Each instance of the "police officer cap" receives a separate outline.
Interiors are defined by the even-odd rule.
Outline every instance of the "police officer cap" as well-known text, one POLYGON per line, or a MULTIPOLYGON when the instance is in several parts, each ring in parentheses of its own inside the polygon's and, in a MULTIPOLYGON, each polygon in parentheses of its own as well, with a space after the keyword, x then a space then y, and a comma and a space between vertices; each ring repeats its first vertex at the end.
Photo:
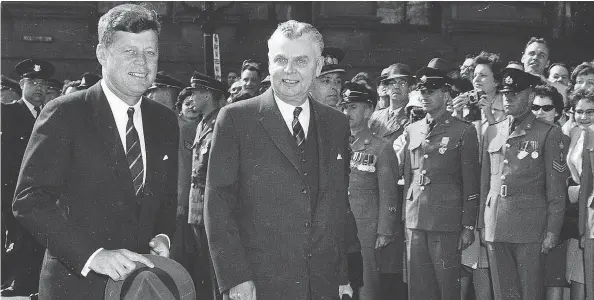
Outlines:
POLYGON ((0 82, 1 86, 1 90, 11 90, 17 92, 19 95, 22 92, 20 86, 18 82, 4 75, 1 75, 1 79, 0 82))
POLYGON ((374 92, 362 84, 346 81, 342 87, 341 92, 342 100, 340 103, 340 105, 351 103, 366 103, 371 104, 374 108, 377 103, 377 98, 374 92))
POLYGON ((179 80, 174 78, 163 71, 159 71, 157 74, 152 86, 148 89, 163 88, 167 88, 169 87, 174 88, 183 89, 184 83, 179 80))
POLYGON ((508 66, 498 74, 497 78, 500 82, 499 91, 504 92, 519 92, 529 88, 540 84, 541 80, 540 78, 524 71, 513 67, 508 66))
POLYGON ((330 47, 325 47, 322 52, 323 62, 323 66, 321 71, 320 76, 330 73, 337 72, 344 73, 346 72, 343 68, 339 66, 339 64, 345 56, 345 52, 342 49, 330 47))
POLYGON ((15 66, 15 70, 22 78, 37 79, 43 79, 47 80, 53 76, 55 69, 53 65, 47 61, 39 59, 31 59, 31 58, 20 62, 15 66))
POLYGON ((447 76, 448 72, 452 70, 450 64, 446 61, 440 58, 433 58, 426 67, 421 68, 417 71, 416 75, 417 81, 418 79, 417 89, 437 89, 442 87, 447 84, 452 84, 451 78, 447 76))
POLYGON ((193 89, 202 88, 209 89, 225 93, 227 89, 226 85, 220 81, 208 76, 198 72, 194 72, 191 81, 191 85, 193 89))
POLYGON ((78 87, 80 89, 86 89, 94 85, 102 79, 103 78, 99 75, 94 73, 89 72, 85 72, 81 77, 81 82, 78 87))
POLYGON ((52 78, 47 81, 48 85, 48 88, 51 89, 62 92, 61 91, 63 86, 62 82, 54 78, 52 78))

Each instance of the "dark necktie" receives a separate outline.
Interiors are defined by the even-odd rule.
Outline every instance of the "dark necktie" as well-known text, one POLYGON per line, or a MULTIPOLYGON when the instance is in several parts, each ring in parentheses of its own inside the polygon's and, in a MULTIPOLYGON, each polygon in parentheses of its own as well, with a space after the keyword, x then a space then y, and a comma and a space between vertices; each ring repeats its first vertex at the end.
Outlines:
POLYGON ((433 120, 428 124, 429 126, 429 131, 432 131, 436 124, 436 122, 437 121, 433 120))
POLYGON ((126 127, 126 156, 129 166, 130 171, 132 176, 135 193, 137 196, 142 188, 144 172, 142 155, 141 150, 139 136, 133 122, 134 108, 131 107, 127 109, 128 121, 126 127))
POLYGON ((41 109, 40 107, 36 106, 35 105, 34 109, 36 113, 35 119, 37 119, 39 116, 41 109))
MULTIPOLYGON (((590 158, 590 152, 587 147, 589 143, 589 135, 588 131, 584 128, 583 132, 583 136, 584 134, 582 149, 582 170, 581 175, 580 182, 585 185, 587 184, 592 185, 592 174, 590 158)), ((585 190, 591 192, 591 189, 594 188, 593 186, 587 187, 583 186, 588 190, 585 190)), ((594 201, 590 204, 590 208, 594 208, 594 201)))
POLYGON ((302 110, 302 108, 300 107, 296 107, 293 113, 294 117, 294 118, 292 122, 293 136, 294 137, 296 141, 298 146, 301 146, 305 139, 305 136, 304 131, 300 123, 298 118, 302 110))
POLYGON ((512 132, 514 132, 517 125, 517 120, 516 118, 512 118, 512 121, 509 128, 509 134, 511 135, 512 132))

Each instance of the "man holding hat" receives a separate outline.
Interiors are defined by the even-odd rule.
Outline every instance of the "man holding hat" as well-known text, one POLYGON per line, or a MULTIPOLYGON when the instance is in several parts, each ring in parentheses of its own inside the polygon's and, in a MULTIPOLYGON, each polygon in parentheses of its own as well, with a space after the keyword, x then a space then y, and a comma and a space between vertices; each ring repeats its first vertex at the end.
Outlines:
POLYGON ((460 299, 460 289, 461 251, 473 242, 479 195, 479 175, 480 171, 477 134, 473 124, 454 117, 447 111, 446 106, 449 95, 448 90, 451 79, 447 77, 448 65, 444 60, 438 58, 431 60, 428 66, 420 69, 416 75, 419 80, 417 87, 421 93, 421 105, 426 114, 424 118, 410 125, 404 130, 403 137, 405 141, 402 151, 404 166, 406 217, 409 299, 434 299, 449 300, 460 299))
POLYGON ((16 65, 15 70, 22 77, 19 83, 22 90, 22 98, 9 104, 2 103, 1 113, 2 131, 1 137, 2 149, 1 163, 2 167, 2 218, 6 225, 8 233, 7 240, 15 243, 11 252, 11 257, 4 261, 3 269, 12 265, 15 277, 12 289, 2 291, 2 296, 28 295, 36 293, 39 280, 39 273, 43 257, 44 249, 18 221, 13 216, 11 204, 14 196, 21 163, 35 122, 45 101, 48 88, 47 80, 54 74, 54 66, 45 60, 35 59, 26 59, 16 65))
POLYGON ((386 87, 386 92, 390 99, 390 103, 389 107, 378 111, 373 114, 370 121, 370 126, 372 131, 379 136, 387 139, 392 142, 401 135, 407 123, 408 118, 406 114, 405 107, 408 102, 408 95, 410 88, 414 81, 408 65, 399 63, 395 63, 389 67, 384 78, 379 82, 386 87))
MULTIPOLYGON (((194 106, 197 113, 203 116, 196 130, 196 134, 191 147, 192 154, 190 162, 182 161, 181 154, 178 180, 178 202, 177 227, 173 258, 186 267, 189 271, 194 281, 198 299, 219 299, 223 297, 218 293, 204 226, 203 211, 208 162, 215 123, 221 104, 225 98, 226 85, 220 81, 195 71, 192 80, 192 86, 188 88, 192 91, 192 97, 194 101, 194 106), (186 170, 188 165, 192 165, 189 174, 186 170)), ((185 147, 180 138, 180 151, 186 151, 185 147)))
POLYGON ((167 74, 163 71, 159 71, 153 83, 149 88, 146 95, 151 100, 158 102, 164 105, 172 110, 175 110, 175 105, 177 101, 177 98, 184 86, 184 83, 178 80, 167 74))
POLYGON ((331 107, 339 109, 338 105, 340 101, 340 94, 342 82, 341 75, 346 72, 343 68, 339 66, 340 61, 344 58, 345 53, 342 49, 330 47, 326 47, 322 52, 323 59, 323 65, 319 76, 314 81, 312 87, 311 94, 314 99, 331 107))
POLYGON ((102 80, 88 89, 63 96, 48 103, 36 121, 23 161, 13 203, 13 214, 47 249, 42 267, 38 296, 42 299, 103 299, 108 279, 121 280, 134 271, 137 261, 151 268, 154 264, 142 254, 169 256, 170 242, 175 230, 176 193, 179 131, 176 116, 171 110, 142 96, 153 82, 157 72, 160 24, 152 12, 140 5, 123 4, 114 7, 101 17, 98 23, 98 42, 95 55, 102 67, 102 80))
POLYGON ((531 112, 531 106, 534 96, 533 87, 540 83, 540 78, 518 69, 508 67, 498 74, 506 119, 488 127, 483 140, 481 184, 481 210, 478 224, 482 229, 480 238, 486 241, 493 284, 495 299, 544 299, 543 272, 543 254, 556 246, 563 221, 565 200, 565 181, 569 174, 563 151, 568 145, 563 142, 561 130, 554 125, 536 118, 531 112))
POLYGON ((348 117, 351 133, 350 145, 352 153, 350 164, 351 172, 349 178, 349 202, 356 221, 356 225, 361 246, 363 261, 363 279, 364 285, 359 292, 360 299, 380 299, 380 270, 384 268, 381 260, 377 260, 381 255, 376 256, 376 251, 383 251, 388 244, 393 244, 397 246, 388 248, 392 252, 396 251, 400 269, 402 269, 402 243, 404 239, 401 218, 401 210, 402 200, 395 184, 398 174, 397 167, 398 163, 391 144, 386 140, 378 137, 373 134, 368 126, 368 122, 377 100, 374 92, 361 84, 346 82, 342 90, 342 101, 340 105, 344 114, 348 117))

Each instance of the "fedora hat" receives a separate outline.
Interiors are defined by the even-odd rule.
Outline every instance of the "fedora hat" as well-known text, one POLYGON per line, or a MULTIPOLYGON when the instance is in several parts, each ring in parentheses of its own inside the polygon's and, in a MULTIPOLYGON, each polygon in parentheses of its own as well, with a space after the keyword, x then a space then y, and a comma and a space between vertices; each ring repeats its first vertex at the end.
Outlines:
POLYGON ((155 255, 144 255, 155 265, 152 269, 136 261, 136 269, 123 280, 117 281, 109 279, 106 286, 104 300, 194 300, 196 296, 194 284, 188 272, 178 263, 171 259, 155 255))

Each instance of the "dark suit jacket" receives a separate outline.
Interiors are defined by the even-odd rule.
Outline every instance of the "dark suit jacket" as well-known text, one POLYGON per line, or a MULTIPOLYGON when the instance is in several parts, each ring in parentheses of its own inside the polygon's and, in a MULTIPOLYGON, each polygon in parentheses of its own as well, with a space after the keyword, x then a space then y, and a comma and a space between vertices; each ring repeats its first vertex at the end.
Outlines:
POLYGON ((296 144, 274 100, 271 88, 261 96, 222 107, 216 122, 207 175, 205 213, 205 222, 213 263, 220 289, 224 291, 244 281, 254 280, 259 300, 296 299, 337 299, 338 285, 347 283, 345 251, 345 226, 348 204, 347 191, 349 166, 349 127, 346 119, 340 112, 310 99, 311 115, 316 125, 308 130, 317 130, 319 159, 319 193, 315 202, 309 198, 296 144))
POLYGON ((108 277, 90 271, 86 278, 81 275, 83 267, 93 252, 102 247, 106 249, 126 249, 140 253, 149 253, 149 240, 161 232, 173 238, 176 200, 178 130, 177 119, 172 111, 157 103, 144 99, 141 104, 147 160, 144 194, 139 198, 134 195, 132 180, 125 154, 110 107, 99 83, 87 90, 74 93, 53 100, 44 108, 36 123, 24 157, 13 205, 14 214, 21 222, 47 249, 40 280, 40 299, 103 299, 105 286, 108 277))

